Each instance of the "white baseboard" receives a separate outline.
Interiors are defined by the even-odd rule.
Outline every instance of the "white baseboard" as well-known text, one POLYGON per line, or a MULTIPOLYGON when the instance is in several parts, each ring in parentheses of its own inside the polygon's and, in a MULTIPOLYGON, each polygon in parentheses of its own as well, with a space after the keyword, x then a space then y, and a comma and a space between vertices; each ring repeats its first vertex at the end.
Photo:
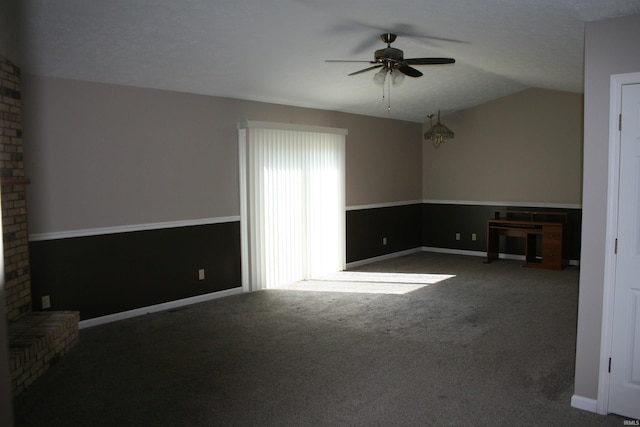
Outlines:
MULTIPOLYGON (((347 268, 357 267, 362 265, 394 258, 422 251, 460 255, 476 256, 481 257, 486 257, 486 252, 482 251, 477 251, 431 247, 423 247, 411 249, 375 257, 352 262, 345 264, 347 268)), ((524 261, 526 256, 522 255, 506 254, 502 253, 498 255, 499 259, 519 260, 524 261)), ((579 266, 579 260, 570 260, 568 265, 579 266)))
MULTIPOLYGON (((431 252, 451 254, 462 255, 477 256, 482 257, 486 257, 486 252, 478 251, 465 250, 434 247, 422 247, 422 251, 431 252)), ((512 255, 499 254, 499 258, 508 257, 512 257, 512 255)), ((523 261, 525 256, 522 256, 523 261)), ((517 258, 509 258, 512 259, 519 259, 517 258)))
POLYGON ((349 263, 346 264, 346 267, 349 268, 355 267, 375 262, 394 258, 422 251, 419 247, 412 249, 406 250, 384 255, 370 258, 349 263))
MULTIPOLYGON (((168 302, 112 314, 80 321, 79 328, 82 329, 152 313, 193 304, 242 293, 243 291, 242 287, 239 287, 197 296, 168 302)), ((462 250, 432 247, 421 247, 370 258, 345 264, 347 268, 351 268, 371 263, 390 259, 423 251, 475 256, 486 257, 486 252, 478 251, 462 250)), ((505 259, 524 260, 524 256, 520 255, 503 254, 499 254, 499 258, 505 259)), ((572 406, 580 407, 573 404, 574 398, 581 399, 586 399, 575 395, 572 399, 572 406)), ((579 261, 571 260, 570 265, 579 265, 579 261)), ((591 412, 596 412, 595 409, 591 412)))
POLYGON ((157 312, 211 300, 242 293, 242 287, 238 287, 230 289, 201 295, 168 302, 140 308, 112 314, 80 321, 79 324, 79 329, 82 329, 113 322, 143 315, 157 312))
MULTIPOLYGON (((441 253, 460 255, 476 256, 481 257, 486 257, 487 253, 483 251, 475 251, 467 250, 453 249, 434 247, 422 247, 422 251, 441 253)), ((500 253, 497 258, 502 259, 517 260, 524 261, 526 256, 520 255, 500 253)))
POLYGON ((571 399, 571 406, 575 408, 595 413, 597 413, 597 400, 577 395, 573 395, 571 399))
MULTIPOLYGON (((433 247, 422 247, 423 251, 452 254, 463 255, 486 257, 486 252, 482 251, 476 251, 464 250, 452 249, 433 247)), ((502 259, 517 260, 524 261, 526 256, 522 255, 508 254, 500 253, 497 258, 502 259)), ((579 260, 569 260, 569 265, 575 266, 579 266, 579 260)))

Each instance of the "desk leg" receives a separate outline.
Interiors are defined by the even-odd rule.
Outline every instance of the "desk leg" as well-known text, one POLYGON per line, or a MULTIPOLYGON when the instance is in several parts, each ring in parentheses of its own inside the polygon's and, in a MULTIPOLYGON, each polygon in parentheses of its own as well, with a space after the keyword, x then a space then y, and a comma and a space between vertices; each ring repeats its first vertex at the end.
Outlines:
POLYGON ((498 258, 499 242, 499 235, 497 231, 492 229, 488 226, 487 237, 487 258, 486 262, 489 263, 493 260, 498 258))
POLYGON ((526 239, 525 258, 526 264, 530 265, 538 263, 536 256, 537 254, 537 238, 538 234, 527 234, 526 239))

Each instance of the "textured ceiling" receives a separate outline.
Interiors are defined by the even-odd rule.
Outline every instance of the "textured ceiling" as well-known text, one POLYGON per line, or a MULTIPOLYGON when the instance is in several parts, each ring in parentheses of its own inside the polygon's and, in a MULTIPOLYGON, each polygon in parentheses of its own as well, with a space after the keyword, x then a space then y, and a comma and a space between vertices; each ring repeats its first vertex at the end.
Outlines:
POLYGON ((426 115, 441 109, 444 114, 476 105, 530 87, 582 92, 583 79, 584 22, 640 13, 640 0, 267 0, 25 0, 21 1, 22 71, 32 74, 163 89, 332 110, 426 123, 426 115), (372 83, 373 72, 346 76, 368 64, 326 63, 325 59, 372 60, 374 50, 384 47, 378 35, 388 32, 399 33, 394 47, 404 50, 405 58, 443 56, 456 58, 455 66, 416 66, 425 76, 406 79, 383 100, 383 90, 372 83))

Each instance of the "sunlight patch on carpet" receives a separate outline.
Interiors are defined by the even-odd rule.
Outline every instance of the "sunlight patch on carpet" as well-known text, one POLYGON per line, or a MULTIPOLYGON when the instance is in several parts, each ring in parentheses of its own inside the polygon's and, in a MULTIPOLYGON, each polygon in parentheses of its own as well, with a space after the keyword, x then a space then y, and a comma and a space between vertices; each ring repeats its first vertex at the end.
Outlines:
POLYGON ((442 281, 456 276, 455 275, 439 274, 386 273, 343 271, 311 280, 301 281, 284 286, 280 289, 303 291, 326 292, 362 293, 377 294, 389 294, 402 295, 442 281))

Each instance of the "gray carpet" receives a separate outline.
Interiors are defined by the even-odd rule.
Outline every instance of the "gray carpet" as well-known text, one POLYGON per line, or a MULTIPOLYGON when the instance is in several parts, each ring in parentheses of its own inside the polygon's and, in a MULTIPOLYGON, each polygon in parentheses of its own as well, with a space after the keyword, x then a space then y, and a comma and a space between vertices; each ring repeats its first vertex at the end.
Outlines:
POLYGON ((362 293, 273 290, 244 294, 82 330, 79 345, 15 400, 16 426, 250 426, 315 425, 320 426, 471 425, 623 425, 623 417, 601 416, 569 407, 573 388, 579 270, 575 267, 554 271, 523 268, 520 261, 500 261, 484 265, 482 258, 421 252, 356 268, 361 271, 448 274, 456 276, 403 294, 362 293))

